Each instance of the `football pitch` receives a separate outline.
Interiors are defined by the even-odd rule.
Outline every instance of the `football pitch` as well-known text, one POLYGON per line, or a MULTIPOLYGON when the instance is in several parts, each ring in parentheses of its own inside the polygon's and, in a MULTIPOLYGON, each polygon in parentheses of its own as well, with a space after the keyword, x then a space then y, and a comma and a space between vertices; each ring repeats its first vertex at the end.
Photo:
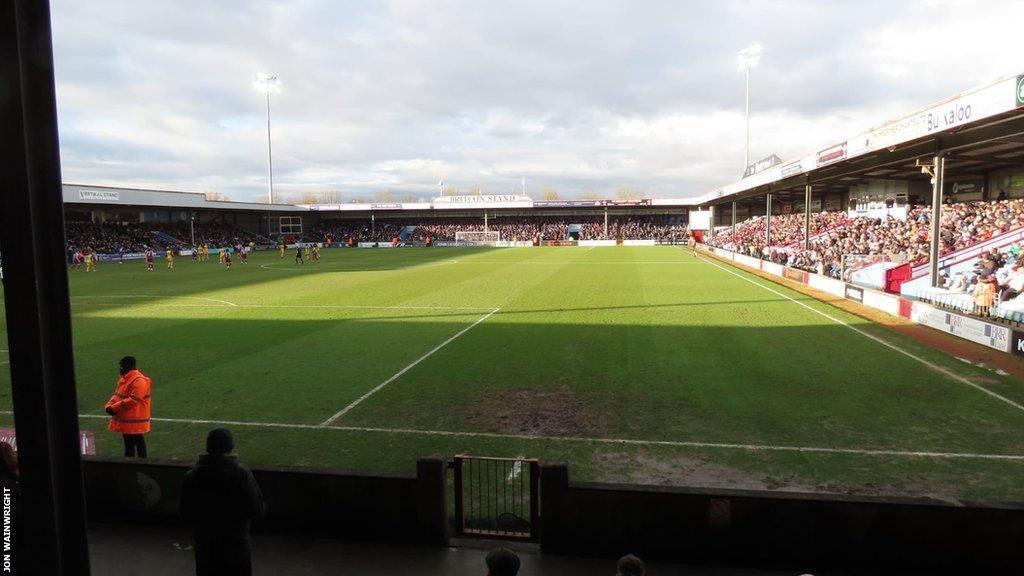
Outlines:
MULTIPOLYGON (((160 258, 153 273, 139 261, 100 264, 96 273, 70 270, 76 370, 82 429, 95 431, 99 454, 119 455, 121 438, 107 431, 103 405, 115 387, 118 358, 131 353, 153 381, 154 430, 148 437, 150 458, 192 460, 203 450, 205 433, 216 424, 231 427, 244 463, 413 473, 416 458, 432 454, 524 456, 569 463, 571 478, 580 480, 1024 501, 1024 382, 964 362, 869 321, 763 279, 678 247, 563 248, 515 249, 326 249, 320 262, 296 265, 292 253, 259 252, 229 271, 217 263, 180 258, 171 272, 160 258)), ((0 374, 0 425, 11 426, 9 373, 0 374)))

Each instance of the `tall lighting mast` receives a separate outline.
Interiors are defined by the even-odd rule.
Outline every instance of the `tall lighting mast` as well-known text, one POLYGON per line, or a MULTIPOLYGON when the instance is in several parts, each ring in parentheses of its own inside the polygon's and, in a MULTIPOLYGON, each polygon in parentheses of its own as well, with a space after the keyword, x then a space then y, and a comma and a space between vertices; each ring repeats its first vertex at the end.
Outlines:
POLYGON ((274 202, 273 173, 272 152, 271 127, 271 106, 270 97, 271 93, 280 93, 280 81, 276 75, 261 72, 257 73, 253 85, 254 89, 266 95, 267 117, 267 139, 268 161, 268 202, 272 205, 274 202))
POLYGON ((754 44, 742 50, 738 53, 738 70, 745 73, 746 80, 745 97, 745 124, 744 171, 749 164, 749 138, 750 126, 749 122, 750 114, 750 70, 758 64, 762 48, 760 44, 754 44))

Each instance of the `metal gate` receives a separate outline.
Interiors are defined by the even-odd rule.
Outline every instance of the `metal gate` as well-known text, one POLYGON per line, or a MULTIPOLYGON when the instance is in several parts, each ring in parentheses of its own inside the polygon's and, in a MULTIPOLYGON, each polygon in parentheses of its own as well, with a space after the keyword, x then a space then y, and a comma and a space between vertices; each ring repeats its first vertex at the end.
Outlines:
POLYGON ((539 540, 539 464, 536 459, 516 458, 477 457, 462 454, 455 456, 453 461, 455 497, 455 530, 457 535, 532 540, 539 540))

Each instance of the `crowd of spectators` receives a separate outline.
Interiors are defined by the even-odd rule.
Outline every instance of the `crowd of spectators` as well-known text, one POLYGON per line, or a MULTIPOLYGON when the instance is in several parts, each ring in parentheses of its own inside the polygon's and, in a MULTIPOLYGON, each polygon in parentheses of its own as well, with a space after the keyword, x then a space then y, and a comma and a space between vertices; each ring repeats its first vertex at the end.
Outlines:
POLYGON ((157 243, 151 227, 140 224, 130 224, 112 223, 98 224, 92 223, 70 222, 65 225, 65 237, 68 251, 85 250, 99 253, 138 252, 144 250, 146 246, 163 247, 163 243, 157 243))
MULTIPOLYGON (((111 223, 70 222, 65 226, 68 253, 78 250, 103 254, 136 253, 150 249, 161 251, 168 249, 180 250, 191 247, 193 232, 196 245, 207 244, 213 247, 243 244, 267 244, 275 241, 266 236, 221 222, 195 222, 191 231, 188 222, 164 223, 111 223)), ((520 241, 569 239, 571 226, 578 225, 578 240, 609 239, 654 239, 660 241, 685 241, 686 225, 667 216, 614 216, 609 218, 606 232, 603 216, 554 217, 540 216, 491 218, 486 230, 498 232, 502 240, 520 241)), ((308 228, 293 239, 310 242, 390 242, 409 226, 413 227, 412 233, 402 241, 420 243, 429 235, 434 241, 453 242, 457 232, 485 231, 484 221, 479 218, 450 218, 420 218, 403 221, 395 219, 359 220, 324 220, 308 228)))
MULTIPOLYGON (((486 226, 487 231, 499 232, 501 240, 520 241, 530 241, 539 238, 546 240, 565 240, 570 236, 570 226, 579 225, 579 240, 614 239, 653 239, 661 241, 684 240, 686 236, 686 225, 663 216, 609 217, 607 232, 602 216, 554 217, 542 216, 490 218, 486 226)), ((354 241, 373 242, 386 242, 409 226, 414 226, 413 231, 405 241, 422 243, 428 235, 435 241, 450 242, 456 240, 456 232, 479 232, 485 230, 485 224, 481 218, 449 218, 417 218, 406 221, 380 220, 373 222, 362 220, 322 222, 309 230, 303 236, 306 241, 322 242, 329 238, 337 242, 345 242, 350 236, 354 241)))
MULTIPOLYGON (((730 228, 713 236, 707 243, 714 246, 839 278, 845 256, 853 255, 882 256, 892 261, 919 263, 927 261, 930 241, 931 207, 918 207, 909 210, 906 219, 891 217, 882 218, 850 217, 844 212, 820 212, 812 215, 810 250, 803 250, 803 214, 776 215, 771 217, 772 237, 770 246, 766 241, 764 216, 749 219, 737 225, 735 234, 730 228)), ((940 230, 940 254, 946 254, 988 239, 995 235, 1024 225, 1024 199, 950 204, 944 206, 940 230)))
POLYGON ((1024 314, 1024 297, 1020 297, 1024 290, 1024 260, 1021 256, 1024 251, 1024 246, 1017 244, 1003 249, 993 248, 983 253, 970 270, 956 272, 952 274, 943 271, 940 276, 940 287, 950 292, 970 295, 973 304, 971 312, 984 316, 992 315, 1006 317, 1013 315, 1015 319, 1024 314))
MULTIPOLYGON (((192 234, 188 222, 171 224, 165 223, 112 223, 68 222, 65 227, 66 246, 69 253, 79 250, 103 254, 138 253, 150 249, 161 251, 168 249, 178 250, 190 247, 192 234)), ((220 222, 194 223, 195 244, 208 244, 213 247, 252 243, 261 244, 270 242, 264 236, 220 222)))

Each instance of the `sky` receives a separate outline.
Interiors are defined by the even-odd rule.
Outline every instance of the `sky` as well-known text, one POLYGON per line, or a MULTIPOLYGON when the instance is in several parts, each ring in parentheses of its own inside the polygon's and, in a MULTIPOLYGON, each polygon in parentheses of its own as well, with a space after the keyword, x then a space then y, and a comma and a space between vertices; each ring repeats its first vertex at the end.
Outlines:
POLYGON ((776 154, 786 160, 851 137, 862 130, 997 77, 1024 72, 1020 35, 1024 2, 882 1, 735 1, 476 0, 321 1, 51 0, 63 177, 67 183, 218 192, 236 200, 267 200, 266 99, 251 86, 258 70, 279 75, 282 90, 271 99, 275 193, 284 199, 325 191, 350 199, 436 197, 440 180, 455 190, 505 194, 522 189, 535 198, 553 189, 562 199, 595 194, 607 197, 626 187, 646 197, 694 197, 740 178, 744 162, 744 74, 737 70, 737 51, 756 42, 763 46, 761 61, 751 74, 750 161, 776 154))

